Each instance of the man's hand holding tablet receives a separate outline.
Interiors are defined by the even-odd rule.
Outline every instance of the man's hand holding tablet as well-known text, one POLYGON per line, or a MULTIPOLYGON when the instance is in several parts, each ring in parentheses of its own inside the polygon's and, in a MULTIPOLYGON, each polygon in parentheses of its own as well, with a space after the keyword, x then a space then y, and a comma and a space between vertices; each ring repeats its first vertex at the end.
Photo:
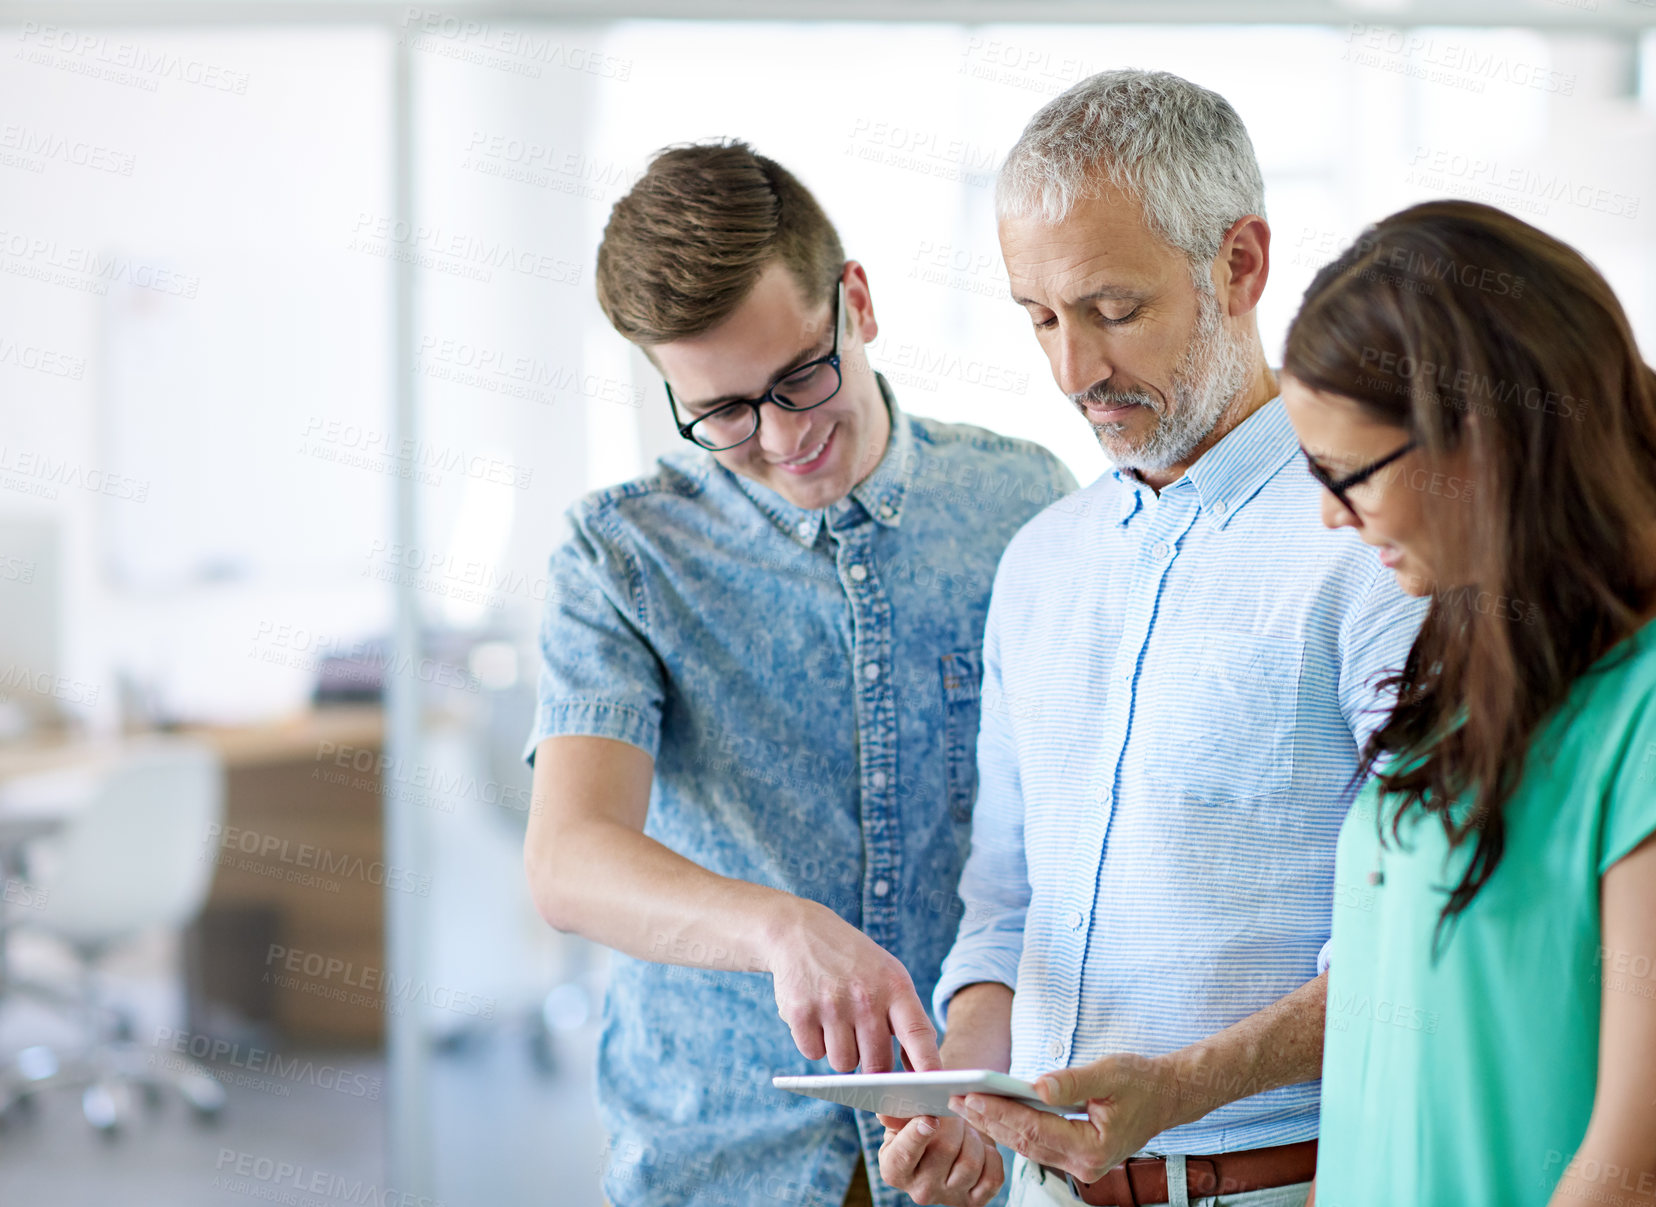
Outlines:
POLYGON ((979 1205, 993 1197, 1001 1181, 999 1153, 976 1129, 965 1125, 955 1107, 964 1105, 966 1095, 987 1095, 1053 1114, 1086 1111, 1084 1106, 1055 1105, 1044 1102, 1033 1085, 994 1070, 948 1070, 867 1074, 773 1077, 775 1087, 877 1113, 887 1130, 881 1151, 881 1175, 922 1202, 979 1205))
POLYGON ((904 1190, 915 1202, 963 1207, 984 1207, 995 1195, 1006 1178, 997 1146, 953 1113, 945 1117, 921 1116, 906 1120, 880 1116, 887 1129, 880 1150, 880 1169, 883 1180, 904 1190))
MULTIPOLYGON (((881 1178, 919 1202, 965 1207, 984 1207, 1006 1181, 1002 1157, 992 1141, 957 1115, 963 1100, 957 1097, 949 1103, 950 1115, 909 1118, 881 1117, 887 1129, 880 1151, 881 1178)), ((960 990, 949 1006, 948 1027, 941 1053, 944 1066, 957 1069, 1008 1069, 1010 1061, 1010 1017, 1013 994, 1009 986, 980 982, 960 990)))

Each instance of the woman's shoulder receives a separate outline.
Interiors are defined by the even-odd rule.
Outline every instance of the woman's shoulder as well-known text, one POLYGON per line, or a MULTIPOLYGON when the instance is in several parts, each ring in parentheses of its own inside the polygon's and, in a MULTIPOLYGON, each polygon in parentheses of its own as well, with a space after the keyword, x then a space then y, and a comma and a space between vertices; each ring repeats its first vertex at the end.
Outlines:
MULTIPOLYGON (((1617 736, 1639 728, 1649 731, 1656 722, 1656 621, 1646 621, 1643 625, 1618 643, 1597 660, 1575 686, 1567 713, 1571 726, 1583 726, 1601 742, 1613 742, 1617 736)), ((1656 740, 1656 733, 1648 733, 1649 739, 1656 740)))
POLYGON ((1569 719, 1567 745, 1576 745, 1589 781, 1580 785, 1594 823, 1600 875, 1656 830, 1656 621, 1650 621, 1614 647, 1585 675, 1569 719))

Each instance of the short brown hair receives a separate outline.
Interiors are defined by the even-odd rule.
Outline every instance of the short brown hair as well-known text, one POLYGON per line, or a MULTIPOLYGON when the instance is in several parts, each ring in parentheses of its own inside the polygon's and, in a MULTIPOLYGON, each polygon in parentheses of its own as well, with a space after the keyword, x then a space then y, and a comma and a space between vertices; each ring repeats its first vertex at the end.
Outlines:
POLYGON ((842 272, 845 258, 837 232, 811 193, 788 171, 736 139, 672 146, 657 152, 639 182, 613 207, 597 256, 596 286, 599 303, 615 329, 634 343, 652 345, 700 334, 718 325, 738 307, 766 267, 778 261, 790 271, 809 300, 829 293, 842 272))

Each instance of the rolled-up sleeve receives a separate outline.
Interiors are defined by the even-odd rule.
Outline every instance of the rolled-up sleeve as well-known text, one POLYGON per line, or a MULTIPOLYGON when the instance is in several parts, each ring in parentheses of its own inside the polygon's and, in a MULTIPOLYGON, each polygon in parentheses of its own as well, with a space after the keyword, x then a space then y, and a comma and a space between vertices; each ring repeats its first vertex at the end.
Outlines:
POLYGON ((979 785, 973 813, 971 850, 958 888, 964 911, 955 943, 944 961, 932 1001, 939 1024, 946 1027, 948 1001, 961 988, 976 982, 998 982, 1015 989, 1023 946, 1025 917, 1030 897, 1023 839, 1023 808, 1011 707, 1002 690, 998 636, 1002 597, 998 581, 1007 571, 1004 560, 986 622, 980 728, 977 746, 979 785))
POLYGON ((640 573, 613 515, 604 507, 585 503, 569 511, 572 536, 550 559, 547 596, 539 630, 540 657, 536 715, 522 756, 533 766, 536 746, 547 737, 580 735, 611 738, 635 745, 654 758, 658 752, 665 677, 661 663, 647 637, 648 614, 640 573))

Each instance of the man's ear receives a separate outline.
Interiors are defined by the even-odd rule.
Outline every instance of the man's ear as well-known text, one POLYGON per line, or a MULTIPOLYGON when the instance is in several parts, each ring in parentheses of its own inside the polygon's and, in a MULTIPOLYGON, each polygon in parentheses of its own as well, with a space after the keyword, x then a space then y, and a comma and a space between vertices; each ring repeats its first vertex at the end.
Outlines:
POLYGON ((1231 226, 1224 236, 1213 269, 1216 293, 1228 317, 1238 317, 1254 310, 1263 292, 1269 273, 1270 227, 1259 215, 1246 215, 1231 226))
POLYGON ((842 273, 842 280, 844 284, 846 305, 850 318, 849 328, 856 332, 860 341, 865 344, 873 342, 878 337, 878 325, 874 310, 865 268, 859 261, 851 260, 846 263, 842 273))

